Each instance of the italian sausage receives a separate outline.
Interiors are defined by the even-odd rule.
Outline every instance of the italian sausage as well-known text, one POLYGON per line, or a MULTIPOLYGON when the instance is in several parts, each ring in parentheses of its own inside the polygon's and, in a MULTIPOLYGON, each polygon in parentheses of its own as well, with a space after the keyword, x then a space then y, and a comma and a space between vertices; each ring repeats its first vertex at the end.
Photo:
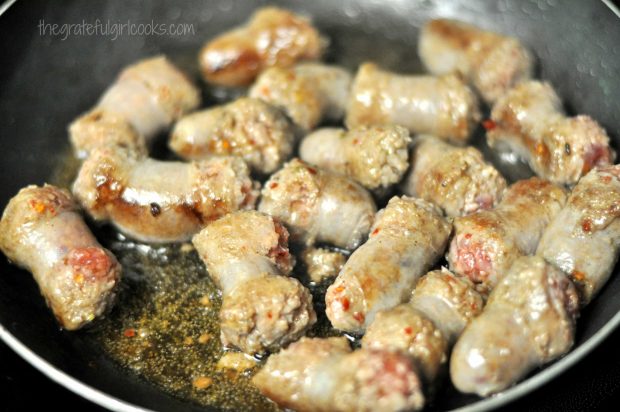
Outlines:
POLYGON ((260 72, 269 67, 289 67, 302 60, 316 60, 320 58, 325 42, 309 20, 301 16, 277 7, 263 7, 254 13, 245 25, 235 28, 208 42, 201 50, 199 54, 199 62, 203 77, 207 82, 225 86, 244 86, 250 84, 260 72))
POLYGON ((140 241, 157 243, 162 242, 180 242, 188 239, 208 223, 234 210, 253 208, 258 194, 254 183, 249 176, 249 170, 243 160, 233 157, 217 157, 198 162, 188 163, 156 160, 142 156, 124 148, 108 146, 95 149, 82 165, 73 187, 74 194, 86 211, 97 221, 110 221, 122 232, 140 241))
POLYGON ((305 249, 302 253, 302 260, 306 267, 307 272, 311 282, 317 284, 323 281, 324 279, 335 278, 338 274, 346 261, 346 256, 340 252, 323 248, 311 247, 305 249))
POLYGON ((372 321, 379 310, 391 308, 408 300, 411 292, 419 278, 426 273, 445 250, 451 230, 451 223, 443 217, 440 210, 433 205, 423 200, 404 196, 391 198, 386 207, 378 212, 368 240, 350 256, 334 283, 328 288, 325 298, 327 316, 335 328, 349 332, 362 333, 372 321))
POLYGON ((487 31, 463 22, 447 19, 434 19, 426 23, 421 30, 418 45, 419 56, 430 73, 437 75, 459 72, 472 84, 487 103, 494 102, 513 86, 532 77, 533 59, 531 54, 518 39, 487 31))
POLYGON ((140 61, 125 68, 113 85, 108 88, 94 108, 74 121, 69 127, 70 139, 77 157, 84 158, 96 147, 107 144, 116 144, 145 152, 147 144, 157 135, 186 113, 198 107, 200 103, 200 92, 180 70, 173 66, 163 55, 140 61))
POLYGON ((421 278, 415 288, 410 301, 387 310, 378 312, 374 321, 370 324, 362 341, 363 348, 397 351, 409 355, 415 362, 417 369, 421 372, 425 386, 429 389, 436 385, 437 378, 447 361, 449 351, 468 323, 481 312, 484 305, 483 299, 468 279, 454 275, 445 269, 430 272, 421 278))
POLYGON ((583 306, 589 303, 609 278, 617 261, 620 250, 620 164, 592 170, 578 182, 569 197, 565 206, 550 223, 543 234, 537 252, 547 261, 567 273, 578 288, 583 306))
POLYGON ((240 98, 232 103, 193 113, 183 118, 175 125, 170 137, 169 148, 183 158, 194 160, 206 158, 215 155, 234 155, 242 157, 253 170, 265 174, 272 173, 283 165, 292 152, 295 139, 292 126, 281 111, 258 99, 240 98))
POLYGON ((491 209, 497 205, 506 189, 507 183, 501 174, 489 163, 485 161, 481 152, 473 147, 456 147, 444 142, 437 138, 427 135, 420 135, 414 141, 414 147, 411 154, 411 168, 402 185, 402 190, 406 195, 419 197, 437 205, 450 217, 464 216, 482 210, 491 209))
POLYGON ((458 75, 450 74, 438 77, 423 75, 401 75, 382 70, 372 63, 366 63, 361 65, 354 79, 347 108, 346 124, 349 129, 359 125, 378 124, 397 124, 405 127, 413 134, 430 134, 462 145, 468 141, 474 128, 480 117, 477 97, 458 75))
POLYGON ((300 148, 300 156, 302 160, 327 170, 347 175, 361 184, 369 190, 386 189, 399 182, 409 166, 408 157, 408 147, 411 141, 408 131, 404 127, 393 125, 384 126, 360 126, 348 131, 337 128, 326 128, 320 129, 306 136, 302 141, 300 148))
POLYGON ((278 221, 271 217, 256 211, 237 211, 229 214, 212 223, 194 236, 192 241, 213 280, 222 291, 223 300, 220 315, 221 341, 226 346, 231 345, 251 354, 276 350, 287 343, 298 339, 316 320, 310 292, 295 279, 287 277, 293 268, 294 260, 288 249, 288 232, 278 221))
POLYGON ((68 330, 77 330, 106 313, 114 303, 121 277, 121 266, 111 252, 101 246, 90 231, 79 213, 78 206, 67 190, 50 185, 39 187, 32 185, 22 189, 10 200, 0 221, 0 248, 12 262, 32 273, 47 304, 62 327, 68 330))
POLYGON ((565 354, 573 344, 578 306, 577 292, 573 284, 561 271, 537 256, 519 257, 491 294, 483 312, 469 324, 454 347, 450 362, 450 374, 455 387, 462 392, 486 396, 500 391, 516 383, 530 371, 565 354))
POLYGON ((566 117, 559 98, 551 86, 547 83, 536 81, 530 81, 518 85, 503 96, 493 106, 490 122, 485 122, 487 130, 487 141, 490 146, 500 151, 509 150, 517 154, 527 161, 533 171, 539 176, 560 184, 572 185, 595 166, 605 166, 613 162, 615 155, 609 144, 609 137, 605 131, 597 122, 587 115, 581 115, 574 117, 566 117))
POLYGON ((446 258, 452 271, 458 274, 469 277, 474 283, 479 284, 480 290, 486 293, 494 287, 516 259, 521 256, 534 254, 544 230, 552 219, 557 215, 564 205, 567 195, 564 189, 540 178, 533 178, 519 181, 510 186, 503 199, 495 209, 480 212, 463 217, 459 217, 454 220, 454 235, 446 258))
POLYGON ((326 242, 335 246, 351 250, 356 248, 367 236, 375 214, 376 206, 370 194, 361 186, 344 176, 315 168, 298 159, 294 159, 287 163, 266 182, 261 194, 259 210, 278 218, 286 224, 293 239, 310 246, 317 242, 326 242))
POLYGON ((291 409, 301 412, 321 412, 336 411, 340 412, 420 410, 425 402, 417 374, 411 362, 406 356, 390 352, 362 349, 352 352, 345 337, 320 339, 316 338, 303 338, 268 359, 265 365, 253 378, 254 385, 266 396, 283 408, 291 409))
POLYGON ((339 121, 343 118, 349 94, 351 82, 351 76, 349 72, 340 67, 316 63, 303 63, 291 68, 282 68, 276 67, 265 70, 257 79, 249 91, 249 97, 259 98, 282 109, 302 131, 312 130, 323 120, 339 121))

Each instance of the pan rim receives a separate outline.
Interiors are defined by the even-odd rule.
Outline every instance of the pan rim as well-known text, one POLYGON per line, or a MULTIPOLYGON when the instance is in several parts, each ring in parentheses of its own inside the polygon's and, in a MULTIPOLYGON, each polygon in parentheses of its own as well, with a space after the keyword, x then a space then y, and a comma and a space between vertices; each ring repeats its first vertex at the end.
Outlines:
MULTIPOLYGON (((471 404, 450 410, 454 412, 475 412, 495 409, 505 405, 539 388, 561 374, 565 372, 581 360, 607 338, 620 324, 620 312, 617 312, 607 323, 587 340, 572 350, 564 357, 529 378, 502 392, 485 399, 481 399, 471 404)), ((84 383, 45 360, 14 336, 0 323, 0 338, 15 352, 26 361, 53 381, 74 393, 96 404, 116 412, 156 412, 151 409, 145 408, 123 400, 84 383)))

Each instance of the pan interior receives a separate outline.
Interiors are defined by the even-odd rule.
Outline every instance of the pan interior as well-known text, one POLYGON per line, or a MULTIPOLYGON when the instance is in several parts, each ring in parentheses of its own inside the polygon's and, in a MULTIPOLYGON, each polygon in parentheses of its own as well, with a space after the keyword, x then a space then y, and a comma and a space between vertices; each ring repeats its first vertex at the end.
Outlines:
MULTIPOLYGON (((274 408, 249 387, 247 374, 215 370, 220 353, 216 319, 219 297, 194 252, 182 246, 149 247, 119 237, 110 227, 94 228, 100 240, 117 254, 126 269, 122 299, 109 317, 90 329, 74 333, 60 332, 47 310, 30 275, 2 260, 0 282, 0 321, 6 330, 54 367, 110 395, 136 405, 159 410, 205 410, 199 404, 211 405, 206 409, 274 408), (219 390, 196 390, 191 386, 194 378, 210 376, 219 390), (204 344, 199 341, 204 334, 210 337, 204 344)), ((48 182, 69 186, 78 164, 71 161, 65 125, 91 106, 123 66, 144 57, 163 52, 197 79, 196 53, 204 41, 247 19, 253 9, 262 4, 239 1, 210 1, 152 2, 147 6, 137 2, 95 3, 87 8, 75 1, 59 8, 44 2, 18 2, 3 16, 0 30, 7 61, 0 68, 0 111, 4 132, 0 137, 3 171, 0 175, 0 208, 24 185, 48 182), (184 36, 122 36, 114 41, 108 36, 69 35, 66 39, 41 33, 40 23, 78 23, 98 20, 122 23, 191 23, 196 33, 184 36)), ((525 2, 417 1, 347 1, 335 3, 325 0, 313 2, 293 1, 275 3, 309 15, 331 40, 327 60, 353 69, 362 62, 370 59, 389 69, 401 72, 422 72, 416 49, 418 27, 427 19, 438 16, 453 17, 521 38, 539 58, 538 76, 552 82, 571 113, 588 113, 601 122, 618 146, 620 101, 614 98, 620 94, 620 49, 614 40, 620 37, 616 17, 600 2, 577 2, 565 7, 554 1, 525 2)), ((614 276, 598 298, 585 310, 579 321, 576 348, 595 336, 620 309, 620 301, 612 298, 620 291, 620 278, 614 276)), ((479 398, 460 395, 448 383, 430 409, 443 410, 477 403, 479 398)), ((485 149, 481 129, 474 140, 511 180, 529 175, 527 168, 503 162, 485 149)), ((204 89, 205 103, 210 105, 228 96, 219 90, 204 89)), ((162 135, 155 150, 156 157, 168 157, 162 135)), ((323 322, 312 333, 332 334, 323 322)), ((320 305, 322 288, 315 288, 315 302, 320 305)))

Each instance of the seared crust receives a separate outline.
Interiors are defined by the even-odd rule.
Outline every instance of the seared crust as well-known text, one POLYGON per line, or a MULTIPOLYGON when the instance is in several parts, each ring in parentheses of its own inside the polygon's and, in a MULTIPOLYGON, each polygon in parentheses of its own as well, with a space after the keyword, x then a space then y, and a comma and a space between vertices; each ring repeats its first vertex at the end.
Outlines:
POLYGON ((290 67, 300 60, 315 60, 320 58, 323 50, 324 42, 319 33, 306 18, 286 10, 274 7, 263 7, 254 13, 245 25, 235 28, 208 42, 199 53, 199 62, 203 77, 210 83, 226 86, 244 86, 250 84, 260 72, 269 67, 290 67))
POLYGON ((263 394, 273 400, 281 407, 302 411, 381 411, 419 410, 425 405, 420 381, 410 360, 406 356, 385 351, 378 351, 363 349, 351 352, 344 338, 315 339, 303 338, 279 353, 270 357, 262 370, 255 375, 253 382, 263 394))
POLYGON ((459 72, 465 76, 476 88, 486 102, 494 102, 513 86, 530 78, 532 74, 533 58, 530 52, 516 39, 480 29, 472 25, 460 21, 445 19, 434 19, 426 23, 422 28, 418 45, 419 54, 423 62, 429 71, 436 75, 459 72))
POLYGON ((96 240, 78 213, 78 207, 68 191, 49 185, 43 187, 29 186, 21 190, 8 204, 0 221, 0 249, 16 264, 30 271, 33 275, 48 305, 53 312, 61 326, 69 330, 79 329, 107 312, 115 301, 117 287, 120 281, 121 266, 111 252, 101 246, 96 240))
POLYGON ((454 220, 454 236, 446 257, 451 269, 458 274, 469 277, 471 281, 480 285, 480 291, 486 293, 492 289, 519 256, 534 254, 544 230, 548 224, 562 208, 566 200, 566 191, 562 188, 542 179, 536 177, 520 181, 510 186, 499 205, 493 210, 482 211, 463 217, 459 217, 454 220))
POLYGON ((265 174, 272 173, 280 167, 292 153, 295 139, 292 126, 281 111, 260 100, 251 98, 240 98, 232 103, 193 113, 181 119, 173 129, 169 143, 171 149, 185 159, 202 159, 215 155, 233 155, 242 157, 252 169, 265 174))
POLYGON ((492 293, 482 314, 467 327, 453 350, 450 367, 452 381, 460 391, 485 396, 498 392, 514 384, 532 370, 565 354, 573 344, 578 304, 577 291, 569 279, 559 270, 548 264, 541 257, 522 257, 514 263, 510 270, 492 293))
POLYGON ((481 210, 492 209, 501 200, 507 185, 506 181, 500 173, 489 163, 485 161, 480 151, 473 147, 459 148, 446 143, 432 136, 422 135, 415 139, 411 157, 412 166, 402 185, 405 194, 422 198, 431 202, 443 209, 447 216, 451 217, 464 216, 481 210))
POLYGON ((523 157, 537 175, 559 184, 573 185, 592 168, 612 164, 616 153, 611 149, 607 133, 595 120, 585 115, 566 117, 562 109, 559 97, 547 82, 530 81, 518 85, 497 101, 493 108, 487 138, 489 145, 502 150, 508 148, 523 157))
POLYGON ((477 97, 458 75, 449 74, 440 77, 401 75, 382 70, 372 63, 365 63, 360 66, 354 79, 347 110, 346 125, 351 128, 361 125, 374 125, 397 124, 407 128, 413 134, 430 134, 460 144, 467 142, 480 116, 477 97))
POLYGON ((620 164, 595 169, 582 178, 573 190, 564 208, 549 225, 542 236, 537 252, 549 262, 568 274, 579 290, 582 304, 588 304, 608 280, 618 259, 620 251, 620 164))
POLYGON ((294 259, 288 249, 288 232, 278 221, 267 215, 254 211, 239 211, 227 215, 209 225, 193 238, 193 242, 211 277, 222 291, 223 301, 220 313, 221 341, 226 346, 233 346, 251 354, 274 351, 303 335, 316 321, 310 292, 295 279, 286 277, 292 270, 294 259))
POLYGON ((452 226, 442 215, 440 210, 425 200, 404 197, 393 197, 385 209, 378 212, 369 240, 352 254, 344 266, 335 282, 328 289, 326 295, 326 313, 334 327, 342 330, 359 333, 364 331, 379 310, 393 307, 407 300, 418 279, 423 275, 444 251, 452 226))
POLYGON ((300 146, 300 156, 303 160, 322 168, 349 176, 370 190, 385 189, 399 182, 409 166, 408 157, 408 147, 411 141, 408 131, 404 127, 393 125, 383 126, 359 126, 348 131, 332 128, 320 129, 305 137, 300 146))
POLYGON ((109 146, 95 149, 83 164, 73 187, 73 191, 80 203, 96 221, 110 221, 127 235, 146 242, 175 242, 187 240, 208 223, 227 213, 238 209, 253 208, 257 195, 247 167, 241 158, 220 157, 192 163, 164 162, 142 157, 132 151, 117 147, 109 146))
POLYGON ((358 184, 344 176, 325 171, 311 166, 298 159, 293 159, 266 182, 261 194, 260 211, 276 217, 286 224, 294 239, 309 246, 317 242, 327 242, 342 248, 353 249, 359 245, 367 235, 373 220, 376 207, 369 193, 358 184))

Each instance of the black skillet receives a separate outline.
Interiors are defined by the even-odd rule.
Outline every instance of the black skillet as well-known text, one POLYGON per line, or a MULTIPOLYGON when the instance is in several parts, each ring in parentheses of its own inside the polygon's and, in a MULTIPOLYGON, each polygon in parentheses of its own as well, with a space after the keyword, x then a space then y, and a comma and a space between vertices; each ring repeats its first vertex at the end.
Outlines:
MULTIPOLYGON (((23 185, 44 183, 68 146, 66 126, 74 117, 92 105, 122 67, 143 57, 163 52, 191 73, 196 74, 195 53, 205 40, 245 20, 261 2, 221 0, 217 1, 137 2, 62 2, 18 1, 0 19, 0 122, 2 133, 0 137, 0 210, 23 185), (64 39, 40 32, 42 23, 69 23, 103 21, 192 23, 196 34, 183 36, 122 36, 116 40, 102 36, 71 35, 64 39)), ((353 68, 363 60, 375 60, 385 67, 404 72, 420 70, 415 47, 418 28, 426 19, 439 16, 458 18, 486 28, 518 36, 533 50, 539 61, 538 76, 552 82, 570 112, 591 114, 608 130, 616 148, 620 147, 620 20, 606 4, 596 1, 461 1, 406 0, 310 1, 297 0, 272 2, 312 16, 317 26, 332 39, 328 60, 340 62, 353 68)), ((12 266, 2 257, 0 261, 0 337, 24 358, 47 375, 78 394, 114 410, 137 410, 186 411, 211 410, 177 399, 118 367, 78 333, 61 332, 46 308, 30 275, 12 266)), ((620 276, 616 275, 580 317, 575 348, 565 357, 500 395, 486 400, 460 395, 447 385, 432 408, 439 410, 463 407, 468 411, 493 408, 520 397, 554 378, 579 360, 610 334, 620 321, 620 276)))

